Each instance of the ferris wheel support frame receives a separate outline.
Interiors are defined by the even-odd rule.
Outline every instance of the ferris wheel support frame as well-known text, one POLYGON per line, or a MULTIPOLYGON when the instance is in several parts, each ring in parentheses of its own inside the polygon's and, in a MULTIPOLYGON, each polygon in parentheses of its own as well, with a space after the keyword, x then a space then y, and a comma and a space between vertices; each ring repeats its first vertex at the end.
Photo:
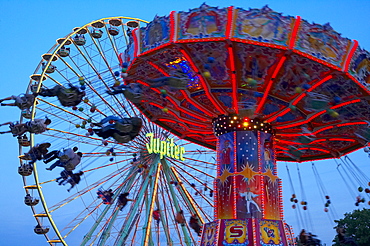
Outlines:
POLYGON ((189 192, 185 189, 177 173, 173 167, 172 165, 171 167, 169 167, 170 172, 172 175, 174 179, 176 179, 179 184, 179 190, 181 194, 187 202, 191 205, 192 211, 195 215, 196 214, 202 224, 206 223, 205 222, 203 218, 200 214, 193 201, 191 200, 189 192))
MULTIPOLYGON (((170 169, 166 160, 162 159, 161 161, 166 179, 168 184, 170 184, 171 178, 169 173, 170 171, 170 169)), ((176 209, 176 212, 178 212, 181 210, 175 193, 174 189, 172 185, 169 185, 169 188, 172 199, 176 209)), ((185 239, 184 241, 187 246, 190 246, 191 240, 191 238, 188 231, 185 226, 186 225, 181 225, 181 226, 185 239)))
MULTIPOLYGON (((110 232, 112 228, 120 210, 119 211, 118 206, 116 210, 115 210, 113 215, 108 225, 103 232, 101 237, 100 237, 98 245, 100 245, 104 246, 104 244, 109 237, 110 236, 110 232)), ((114 201, 117 197, 122 191, 127 192, 129 191, 129 187, 133 184, 138 173, 136 172, 136 168, 134 167, 132 167, 132 171, 134 175, 128 175, 129 179, 129 181, 126 185, 124 189, 123 190, 123 186, 118 189, 115 194, 112 198, 114 201)), ((109 208, 111 205, 110 203, 109 208)))
MULTIPOLYGON (((103 219, 110 208, 112 204, 108 204, 95 222, 88 233, 84 236, 84 239, 80 245, 80 246, 84 246, 90 240, 92 235, 96 229, 103 219)), ((126 178, 129 178, 129 182, 126 185, 119 188, 116 193, 112 198, 112 200, 116 200, 115 199, 125 186, 126 188, 126 189, 131 186, 134 181, 137 174, 137 171, 135 174, 135 167, 132 167, 131 171, 127 174, 126 178), (128 177, 133 176, 130 178, 128 177)), ((112 223, 112 219, 110 222, 112 223)))
POLYGON ((170 234, 168 230, 168 219, 165 215, 160 207, 160 205, 158 201, 158 200, 156 201, 157 207, 159 210, 162 226, 163 226, 165 235, 166 235, 167 240, 167 244, 170 246, 174 245, 173 244, 173 242, 170 236, 170 234))
POLYGON ((145 227, 143 228, 145 236, 142 239, 142 244, 140 244, 145 246, 148 245, 149 236, 151 235, 150 231, 151 227, 152 216, 155 202, 155 198, 158 191, 158 185, 159 175, 161 167, 161 162, 158 162, 157 169, 154 177, 152 177, 150 181, 151 191, 151 195, 149 198, 148 204, 150 208, 146 210, 147 214, 145 224, 144 222, 145 227))
MULTIPOLYGON (((119 237, 117 241, 116 245, 123 245, 124 241, 127 237, 127 235, 128 229, 131 224, 132 220, 133 220, 140 203, 144 196, 144 194, 149 184, 150 179, 148 178, 147 180, 146 178, 139 193, 136 200, 127 220, 128 224, 127 222, 123 229, 122 227, 122 233, 119 237)), ((151 166, 148 174, 146 175, 151 176, 158 167, 158 158, 156 158, 151 166)))

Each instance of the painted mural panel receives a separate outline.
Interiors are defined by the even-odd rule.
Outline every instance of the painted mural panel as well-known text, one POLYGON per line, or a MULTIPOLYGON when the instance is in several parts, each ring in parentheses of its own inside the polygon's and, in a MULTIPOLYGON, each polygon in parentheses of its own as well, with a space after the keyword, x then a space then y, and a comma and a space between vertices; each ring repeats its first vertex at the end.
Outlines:
POLYGON ((296 43, 295 48, 300 51, 304 52, 317 58, 330 63, 338 67, 341 67, 349 51, 350 47, 352 43, 349 39, 341 37, 341 35, 333 30, 329 23, 322 25, 315 23, 311 24, 304 20, 302 20, 300 25, 296 43))
POLYGON ((217 200, 217 207, 218 219, 228 219, 233 218, 234 191, 233 193, 234 187, 233 176, 234 170, 235 156, 234 133, 230 132, 219 136, 219 150, 217 158, 218 167, 217 178, 216 182, 218 187, 217 200))
POLYGON ((281 221, 269 220, 257 220, 256 223, 257 241, 258 245, 265 246, 281 246, 286 245, 286 240, 284 234, 284 230, 282 226, 282 222, 281 221))
POLYGON ((221 237, 222 234, 220 233, 220 241, 219 245, 228 246, 236 245, 234 246, 251 245, 253 238, 253 230, 251 220, 245 220, 237 219, 235 220, 222 220, 221 225, 220 232, 224 232, 223 233, 223 237, 221 237))
POLYGON ((169 42, 170 38, 169 36, 170 34, 169 30, 170 28, 170 20, 169 16, 160 17, 156 16, 153 21, 148 24, 145 28, 141 28, 141 51, 142 53, 148 50, 152 49, 161 45, 165 43, 169 42))
POLYGON ((205 4, 201 4, 200 8, 193 9, 188 12, 178 12, 178 40, 199 38, 218 37, 224 37, 225 35, 227 19, 227 8, 221 9, 216 8, 218 7, 211 7, 205 4))
POLYGON ((256 9, 244 10, 240 8, 236 8, 237 16, 235 22, 235 28, 233 36, 237 38, 249 39, 254 41, 271 43, 273 44, 287 46, 287 45, 294 22, 294 18, 291 16, 283 16, 279 13, 272 11, 267 5, 261 9, 256 9))
POLYGON ((204 225, 202 234, 202 238, 200 246, 215 246, 217 242, 218 230, 217 232, 218 226, 218 221, 212 221, 214 222, 207 223, 204 225))

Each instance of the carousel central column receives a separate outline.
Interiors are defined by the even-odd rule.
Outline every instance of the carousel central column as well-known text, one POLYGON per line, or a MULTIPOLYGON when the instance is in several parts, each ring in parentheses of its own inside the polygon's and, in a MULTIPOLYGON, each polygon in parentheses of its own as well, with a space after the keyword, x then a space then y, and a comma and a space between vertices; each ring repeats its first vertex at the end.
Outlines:
POLYGON ((276 168, 273 128, 267 123, 257 119, 242 118, 236 115, 223 115, 213 120, 213 127, 214 133, 218 139, 217 144, 217 176, 215 180, 215 221, 205 225, 201 245, 287 245, 282 221, 282 206, 280 181, 276 175, 276 168))

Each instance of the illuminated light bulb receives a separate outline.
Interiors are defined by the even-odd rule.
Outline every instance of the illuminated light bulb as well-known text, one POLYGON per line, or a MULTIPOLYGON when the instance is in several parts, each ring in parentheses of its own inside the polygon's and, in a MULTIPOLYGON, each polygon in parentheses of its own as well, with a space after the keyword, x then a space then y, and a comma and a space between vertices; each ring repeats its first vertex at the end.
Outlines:
POLYGON ((234 121, 229 122, 232 123, 234 123, 234 121))
POLYGON ((234 120, 238 119, 236 118, 238 117, 234 116, 234 120))
POLYGON ((249 125, 248 122, 244 122, 243 125, 244 126, 248 126, 249 125))
POLYGON ((254 126, 254 128, 257 128, 257 126, 254 126))

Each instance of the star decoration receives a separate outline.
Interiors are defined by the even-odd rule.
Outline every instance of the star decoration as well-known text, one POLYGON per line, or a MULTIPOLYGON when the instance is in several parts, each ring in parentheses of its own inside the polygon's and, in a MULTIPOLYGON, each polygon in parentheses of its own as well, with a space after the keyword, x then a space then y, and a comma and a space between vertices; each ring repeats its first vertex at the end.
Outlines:
POLYGON ((257 172, 253 171, 252 167, 248 165, 246 165, 242 171, 235 174, 237 175, 241 175, 245 178, 243 179, 249 180, 253 179, 254 176, 260 174, 257 172))
POLYGON ((276 182, 276 179, 278 179, 278 176, 273 175, 272 170, 270 169, 266 169, 268 170, 264 173, 262 174, 265 176, 269 177, 271 182, 274 183, 276 182))
POLYGON ((223 171, 222 175, 217 178, 217 179, 221 181, 222 184, 224 184, 227 180, 228 177, 233 176, 233 173, 230 173, 228 169, 225 168, 223 171))

